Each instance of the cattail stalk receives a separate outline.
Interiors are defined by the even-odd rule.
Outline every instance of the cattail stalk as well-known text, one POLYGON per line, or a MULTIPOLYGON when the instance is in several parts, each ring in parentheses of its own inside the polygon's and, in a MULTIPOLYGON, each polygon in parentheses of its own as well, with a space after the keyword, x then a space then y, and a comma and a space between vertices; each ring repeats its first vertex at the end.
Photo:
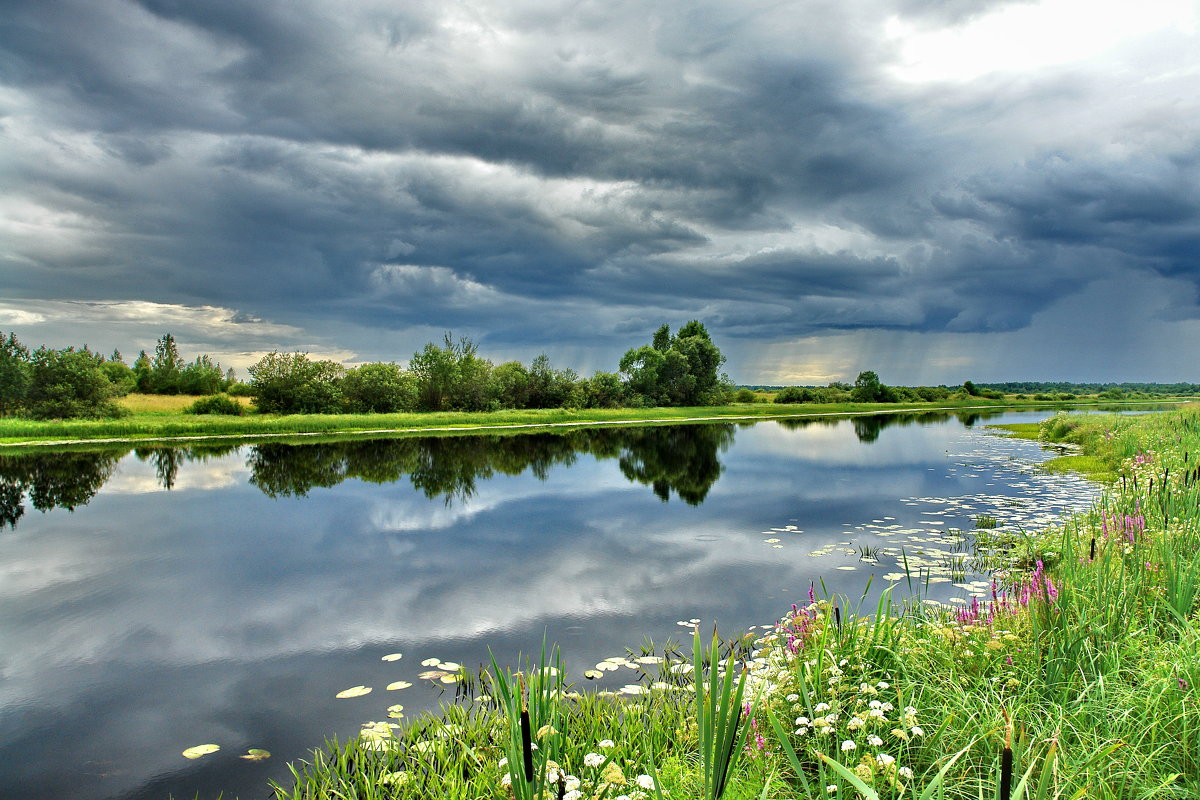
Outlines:
POLYGON ((1012 732, 1012 723, 1005 711, 1006 725, 1006 733, 1005 746, 1002 752, 999 792, 999 800, 1010 800, 1011 786, 1013 771, 1012 732))
POLYGON ((524 676, 520 677, 520 686, 522 705, 520 716, 524 774, 526 783, 532 783, 534 779, 534 769, 532 753, 532 735, 530 718, 525 691, 524 676))

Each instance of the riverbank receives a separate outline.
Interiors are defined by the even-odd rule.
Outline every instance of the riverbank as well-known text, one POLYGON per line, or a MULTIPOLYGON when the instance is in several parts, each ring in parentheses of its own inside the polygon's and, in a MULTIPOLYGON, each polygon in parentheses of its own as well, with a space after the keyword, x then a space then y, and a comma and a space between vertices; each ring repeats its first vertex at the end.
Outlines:
MULTIPOLYGON (((995 571, 995 586, 954 610, 919 602, 861 610, 845 597, 803 596, 768 635, 731 642, 725 666, 745 666, 749 704, 733 749, 704 747, 719 727, 696 717, 695 691, 708 662, 644 648, 615 664, 631 681, 618 693, 576 692, 562 683, 563 673, 526 668, 531 720, 523 747, 516 706, 495 702, 503 689, 487 679, 439 668, 431 680, 457 679, 461 698, 439 715, 399 723, 403 710, 393 707, 392 718, 367 724, 358 740, 330 745, 293 771, 294 783, 275 788, 277 798, 535 796, 549 777, 556 797, 715 797, 705 778, 729 767, 725 798, 906 797, 944 792, 944 797, 1004 797, 1007 784, 1015 797, 1175 798, 1200 796, 1200 466, 1200 410, 1191 409, 1141 416, 1096 415, 1047 421, 1045 439, 1072 443, 1119 476, 1096 508, 1038 532, 977 529, 978 560, 995 571), (525 753, 535 779, 525 781, 525 753)), ((718 693, 713 707, 739 706, 718 693)))
MULTIPOLYGON (((12 418, 0 418, 0 449, 17 446, 60 447, 88 442, 98 444, 138 442, 187 443, 208 440, 270 440, 293 437, 344 436, 396 436, 515 431, 584 426, 726 421, 937 412, 977 412, 1018 408, 1069 408, 1080 405, 1096 405, 1095 401, 1055 402, 971 398, 956 401, 906 404, 773 404, 753 403, 703 407, 672 407, 641 409, 536 409, 487 412, 463 412, 344 415, 283 415, 249 414, 242 416, 187 415, 181 412, 186 400, 178 400, 175 407, 137 402, 131 415, 117 420, 63 420, 41 421, 12 418)), ((1146 401, 1124 405, 1155 405, 1170 401, 1146 401)))

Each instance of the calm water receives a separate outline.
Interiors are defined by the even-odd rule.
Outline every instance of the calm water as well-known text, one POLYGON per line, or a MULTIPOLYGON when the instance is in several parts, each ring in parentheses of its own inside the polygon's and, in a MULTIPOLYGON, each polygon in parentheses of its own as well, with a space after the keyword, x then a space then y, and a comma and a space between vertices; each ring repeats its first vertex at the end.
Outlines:
POLYGON ((679 622, 716 620, 727 633, 774 621, 822 577, 830 589, 858 596, 869 575, 895 578, 900 548, 936 577, 931 598, 962 602, 973 587, 953 585, 945 568, 979 513, 1028 526, 1089 503, 1096 489, 1075 477, 1040 475, 1035 464, 1050 456, 1035 443, 985 434, 983 422, 1033 421, 1047 414, 1022 411, 987 418, 950 416, 588 430, 568 434, 355 441, 335 444, 131 450, 0 458, 0 798, 132 798, 268 796, 267 782, 331 734, 344 738, 397 702, 412 711, 438 704, 438 692, 416 677, 429 656, 474 666, 486 660, 489 646, 503 662, 537 649, 544 634, 560 644, 574 674, 651 636, 658 642, 689 633, 679 622), (218 743, 222 751, 191 762, 181 757, 183 748, 218 743), (369 696, 338 700, 334 694, 357 684, 375 687, 369 696), (249 748, 269 749, 273 757, 259 764, 238 759, 249 748), (398 692, 383 689, 398 679, 416 684, 398 692))

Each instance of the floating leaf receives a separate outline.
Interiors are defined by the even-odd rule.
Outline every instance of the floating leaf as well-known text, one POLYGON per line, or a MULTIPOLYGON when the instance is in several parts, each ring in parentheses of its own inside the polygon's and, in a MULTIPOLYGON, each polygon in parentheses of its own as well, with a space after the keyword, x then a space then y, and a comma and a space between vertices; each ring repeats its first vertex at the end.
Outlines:
POLYGON ((590 680, 596 679, 602 677, 604 673, 602 671, 595 669, 590 669, 583 672, 584 677, 590 680))
POLYGON ((190 759, 196 759, 208 754, 219 751, 220 747, 215 744, 203 744, 185 749, 182 753, 183 757, 190 759))
POLYGON ((359 685, 337 693, 336 698, 339 699, 344 699, 353 698, 365 695, 371 692, 372 688, 361 685, 359 685))
POLYGON ((440 659, 435 657, 430 658, 426 658, 420 662, 422 666, 430 667, 435 666, 440 663, 440 659))
POLYGON ((457 674, 444 674, 439 679, 442 683, 447 684, 453 684, 459 682, 461 676, 457 674))
POLYGON ((411 682, 405 681, 397 681, 387 685, 386 690, 390 691, 393 690, 397 690, 411 687, 412 686, 411 682))
POLYGON ((436 666, 440 669, 450 672, 455 672, 461 669, 461 665, 455 662, 439 662, 436 666))
POLYGON ((436 680, 448 674, 441 670, 429 670, 419 674, 418 677, 424 680, 436 680))
POLYGON ((384 656, 380 659, 383 661, 388 662, 399 660, 403 657, 401 653, 393 653, 384 656))
POLYGON ((252 761, 261 761, 270 757, 270 752, 264 749, 252 748, 248 750, 247 754, 239 756, 242 759, 252 761))

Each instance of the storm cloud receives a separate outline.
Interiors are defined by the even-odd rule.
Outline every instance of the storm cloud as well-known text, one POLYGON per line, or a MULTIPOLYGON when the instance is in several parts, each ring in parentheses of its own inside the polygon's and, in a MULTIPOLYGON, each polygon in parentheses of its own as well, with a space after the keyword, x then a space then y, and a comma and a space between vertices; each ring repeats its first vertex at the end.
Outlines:
POLYGON ((886 356, 889 382, 958 382, 966 378, 1192 379, 1198 362, 1196 289, 1200 281, 1200 113, 1193 89, 1200 62, 1194 4, 1157 0, 1126 12, 1062 0, 962 4, 892 0, 846 3, 436 2, 171 0, 9 0, 0 23, 0 324, 30 343, 134 349, 173 329, 183 345, 242 364, 269 349, 304 349, 348 360, 403 359, 446 329, 474 337, 488 356, 529 358, 544 350, 578 370, 607 369, 660 324, 702 318, 729 355, 731 376, 746 383, 846 377, 886 356), (1149 360, 1131 349, 1090 361, 1095 319, 1082 299, 1113 286, 1127 287, 1124 310, 1173 346, 1173 359, 1149 360), (1040 360, 1039 338, 1050 337, 1084 369, 1040 360))

